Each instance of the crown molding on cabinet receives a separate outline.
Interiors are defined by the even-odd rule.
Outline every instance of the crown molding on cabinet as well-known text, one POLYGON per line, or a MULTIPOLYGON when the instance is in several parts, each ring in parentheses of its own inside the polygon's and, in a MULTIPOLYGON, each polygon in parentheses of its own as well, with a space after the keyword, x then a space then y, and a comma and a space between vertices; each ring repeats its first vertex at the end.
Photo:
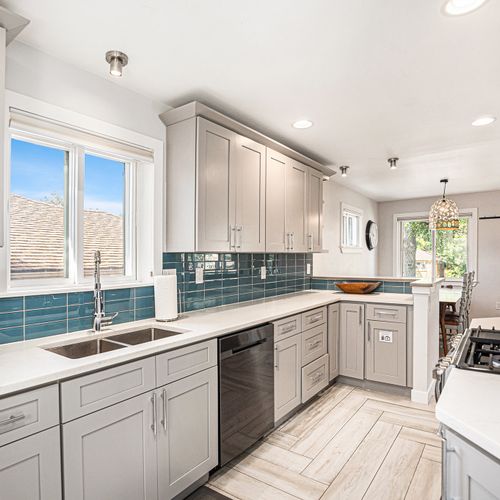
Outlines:
POLYGON ((315 169, 321 172, 328 177, 333 176, 335 172, 332 167, 323 164, 306 156, 279 142, 245 125, 240 122, 221 113, 198 101, 191 102, 163 113, 159 115, 163 123, 167 126, 183 121, 196 116, 201 116, 207 119, 274 150, 315 169))
POLYGON ((6 45, 9 45, 25 27, 29 24, 30 20, 23 17, 10 11, 3 7, 0 7, 0 26, 6 30, 6 45))

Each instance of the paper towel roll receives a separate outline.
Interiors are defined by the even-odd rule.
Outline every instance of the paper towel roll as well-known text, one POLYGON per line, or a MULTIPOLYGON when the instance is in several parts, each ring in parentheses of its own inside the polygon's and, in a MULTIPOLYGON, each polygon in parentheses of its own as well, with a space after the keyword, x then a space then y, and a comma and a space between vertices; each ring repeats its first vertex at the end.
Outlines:
POLYGON ((154 277, 155 310, 155 318, 159 321, 168 321, 176 319, 178 316, 177 301, 177 279, 176 275, 159 275, 154 277))

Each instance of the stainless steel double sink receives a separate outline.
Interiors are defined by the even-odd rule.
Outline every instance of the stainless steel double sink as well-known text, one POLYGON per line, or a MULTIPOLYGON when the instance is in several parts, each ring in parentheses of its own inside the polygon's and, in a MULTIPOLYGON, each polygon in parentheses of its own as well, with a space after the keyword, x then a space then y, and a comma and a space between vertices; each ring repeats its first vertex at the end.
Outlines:
POLYGON ((78 359, 127 347, 170 337, 185 333, 185 331, 176 331, 153 328, 148 328, 135 331, 112 335, 108 337, 79 342, 52 347, 44 348, 46 350, 71 359, 78 359))

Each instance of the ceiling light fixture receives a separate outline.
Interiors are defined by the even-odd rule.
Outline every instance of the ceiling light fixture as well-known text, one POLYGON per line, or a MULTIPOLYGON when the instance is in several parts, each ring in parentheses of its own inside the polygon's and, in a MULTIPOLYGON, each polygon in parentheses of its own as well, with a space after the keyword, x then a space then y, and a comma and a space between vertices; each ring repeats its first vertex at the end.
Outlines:
POLYGON ((340 166, 341 176, 343 177, 347 177, 347 172, 350 167, 348 166, 340 166))
POLYGON ((443 7, 443 12, 448 15, 453 16, 458 16, 468 14, 478 9, 485 4, 487 0, 447 0, 443 7))
POLYGON ((496 117, 489 115, 479 116, 476 120, 474 120, 471 125, 477 127, 489 125, 496 121, 496 117))
POLYGON ((390 166, 391 171, 392 170, 396 170, 397 168, 397 161, 400 159, 396 157, 392 157, 387 160, 390 166))
POLYGON ((456 203, 452 200, 446 198, 446 187, 449 180, 445 178, 440 180, 444 185, 442 198, 436 201, 431 207, 429 217, 429 228, 432 230, 455 230, 459 229, 459 210, 456 203))
POLYGON ((114 50, 106 52, 105 58, 110 66, 110 75, 117 77, 121 77, 123 69, 128 63, 128 56, 124 53, 120 51, 114 50))
POLYGON ((300 119, 302 120, 298 120, 293 123, 292 126, 297 129, 303 129, 310 128, 313 124, 313 122, 309 120, 305 119, 300 119))

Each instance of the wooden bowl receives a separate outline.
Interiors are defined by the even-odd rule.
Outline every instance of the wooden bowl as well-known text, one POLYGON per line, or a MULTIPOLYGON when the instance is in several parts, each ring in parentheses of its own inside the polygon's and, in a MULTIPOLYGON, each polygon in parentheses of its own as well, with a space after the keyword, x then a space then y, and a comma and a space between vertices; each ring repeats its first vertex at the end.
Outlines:
POLYGON ((372 292, 378 288, 381 284, 381 282, 353 282, 349 283, 338 283, 335 285, 345 293, 352 294, 367 294, 372 292))

